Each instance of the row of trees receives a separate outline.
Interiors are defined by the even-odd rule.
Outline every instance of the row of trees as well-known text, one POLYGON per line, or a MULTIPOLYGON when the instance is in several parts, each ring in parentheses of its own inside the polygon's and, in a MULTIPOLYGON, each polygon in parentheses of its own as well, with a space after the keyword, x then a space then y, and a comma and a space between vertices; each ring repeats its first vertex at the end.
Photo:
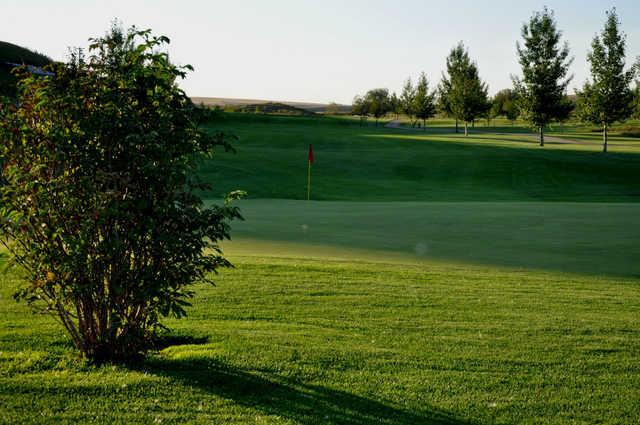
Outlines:
POLYGON ((412 126, 417 125, 418 120, 422 120, 424 126, 427 120, 435 115, 437 111, 436 106, 436 91, 430 89, 430 85, 425 73, 422 73, 419 78, 415 86, 409 77, 406 82, 399 98, 395 92, 390 95, 388 89, 374 89, 369 91, 363 96, 356 96, 353 103, 353 114, 361 116, 361 123, 369 116, 373 116, 376 120, 376 127, 378 124, 379 118, 392 112, 397 117, 402 113, 411 119, 412 126))
POLYGON ((465 135, 468 135, 468 123, 473 124, 479 117, 489 120, 502 115, 514 122, 520 116, 539 132, 540 145, 544 147, 544 130, 550 123, 566 121, 575 108, 576 115, 584 122, 595 124, 603 127, 603 150, 607 151, 608 129, 612 123, 625 121, 632 116, 640 117, 640 84, 633 91, 631 87, 638 65, 626 68, 626 36, 619 30, 620 23, 615 9, 608 11, 605 26, 602 32, 594 37, 588 59, 591 69, 591 78, 576 94, 577 102, 572 101, 566 93, 573 76, 568 73, 573 60, 567 42, 561 43, 562 32, 558 30, 553 11, 546 9, 536 12, 522 28, 522 42, 517 42, 517 52, 523 75, 512 77, 515 88, 499 91, 492 100, 488 96, 488 86, 480 78, 477 64, 470 57, 468 51, 461 42, 452 49, 446 61, 446 69, 436 90, 431 90, 426 76, 423 72, 415 85, 408 78, 399 97, 385 89, 372 89, 363 96, 356 96, 353 106, 353 113, 360 116, 363 123, 367 116, 375 117, 377 126, 379 118, 389 113, 407 115, 414 127, 421 119, 423 128, 427 120, 438 112, 456 120, 456 133, 460 122, 464 123, 465 135))
POLYGON ((466 136, 468 133, 468 123, 473 124, 479 118, 491 119, 503 115, 512 120, 518 117, 515 91, 509 89, 500 91, 493 99, 489 98, 487 85, 480 78, 477 64, 471 59, 464 44, 460 43, 452 49, 447 59, 447 68, 438 87, 431 89, 429 81, 425 73, 421 73, 416 83, 409 78, 405 81, 400 97, 395 93, 389 94, 388 89, 372 89, 363 96, 356 96, 353 105, 353 113, 360 116, 363 123, 368 115, 376 118, 376 126, 380 117, 392 112, 398 118, 399 114, 403 114, 410 118, 411 124, 414 128, 421 120, 423 129, 428 119, 439 113, 456 119, 456 132, 458 132, 458 121, 463 122, 466 136))

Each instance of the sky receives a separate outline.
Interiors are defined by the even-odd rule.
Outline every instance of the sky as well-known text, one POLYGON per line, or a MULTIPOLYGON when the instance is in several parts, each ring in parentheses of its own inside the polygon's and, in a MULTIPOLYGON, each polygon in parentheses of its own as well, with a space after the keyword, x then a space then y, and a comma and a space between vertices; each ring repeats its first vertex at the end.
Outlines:
POLYGON ((370 0, 201 0, 130 0, 126 1, 68 0, 0 0, 0 39, 37 50, 57 60, 65 60, 69 47, 86 47, 88 38, 104 35, 115 18, 126 27, 150 28, 155 34, 168 36, 171 40, 168 50, 173 61, 179 64, 191 64, 196 69, 180 84, 190 96, 219 97, 349 104, 354 96, 372 88, 383 87, 399 92, 406 77, 415 79, 423 70, 434 86, 439 82, 449 50, 461 40, 468 48, 470 55, 478 64, 481 76, 489 85, 490 94, 512 86, 510 75, 520 73, 515 50, 522 25, 532 14, 546 5, 555 12, 557 23, 575 58, 571 71, 574 75, 571 92, 588 78, 589 70, 586 58, 592 38, 603 28, 606 10, 616 7, 628 38, 627 51, 629 64, 640 55, 640 1, 555 0, 541 1, 518 0, 396 1, 370 0))

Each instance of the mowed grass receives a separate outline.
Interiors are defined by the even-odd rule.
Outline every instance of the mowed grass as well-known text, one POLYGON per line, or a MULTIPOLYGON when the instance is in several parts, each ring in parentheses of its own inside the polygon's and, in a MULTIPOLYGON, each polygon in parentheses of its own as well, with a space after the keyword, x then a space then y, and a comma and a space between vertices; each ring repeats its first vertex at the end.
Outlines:
POLYGON ((367 424, 562 423, 633 423, 639 417, 640 333, 637 313, 640 306, 640 287, 636 280, 602 278, 435 263, 419 265, 233 257, 237 269, 221 274, 215 287, 200 287, 188 320, 170 323, 175 333, 186 337, 135 367, 85 367, 72 357, 70 345, 50 318, 29 314, 27 308, 8 299, 15 281, 6 275, 2 279, 0 309, 0 420, 6 423, 30 422, 49 423, 179 423, 367 424))
POLYGON ((640 204, 629 203, 495 202, 346 202, 336 201, 314 202, 287 200, 248 200, 238 203, 247 221, 234 224, 233 242, 225 244, 230 253, 265 255, 384 261, 411 263, 434 260, 462 264, 477 264, 526 269, 551 270, 584 274, 633 277, 640 278, 640 204))
POLYGON ((168 320, 172 332, 161 348, 137 365, 91 367, 79 360, 64 333, 51 317, 36 314, 10 297, 19 284, 17 270, 0 273, 0 423, 142 423, 265 424, 439 424, 638 423, 640 412, 640 259, 639 148, 635 139, 614 137, 616 153, 601 155, 598 135, 567 125, 567 136, 585 143, 551 143, 541 150, 522 128, 509 135, 477 132, 468 138, 450 133, 448 121, 425 133, 360 126, 351 119, 270 117, 232 114, 210 127, 232 131, 239 136, 237 155, 221 154, 202 165, 203 176, 216 185, 206 196, 213 199, 236 187, 250 191, 250 199, 239 202, 247 221, 233 224, 233 241, 224 246, 235 267, 215 277, 217 287, 199 285, 187 320, 168 320), (306 194, 306 155, 309 142, 315 149, 313 202, 300 201, 306 194))
MULTIPOLYGON (((640 198, 640 139, 612 136, 610 153, 603 155, 598 134, 576 130, 565 136, 577 140, 578 136, 584 139, 582 143, 560 143, 551 139, 544 148, 538 147, 535 139, 527 134, 490 134, 486 128, 478 129, 468 137, 453 133, 451 128, 439 126, 425 132, 377 127, 370 123, 367 127, 359 127, 357 121, 343 118, 306 118, 225 114, 222 120, 211 124, 210 128, 234 133, 240 138, 235 144, 237 154, 221 154, 201 166, 201 173, 205 179, 214 183, 214 189, 204 195, 210 198, 220 198, 224 193, 239 188, 246 190, 251 198, 306 199, 308 145, 313 143, 315 158, 312 173, 312 197, 316 200, 381 201, 506 201, 637 202, 640 198)), ((527 129, 514 127, 521 132, 527 129)))

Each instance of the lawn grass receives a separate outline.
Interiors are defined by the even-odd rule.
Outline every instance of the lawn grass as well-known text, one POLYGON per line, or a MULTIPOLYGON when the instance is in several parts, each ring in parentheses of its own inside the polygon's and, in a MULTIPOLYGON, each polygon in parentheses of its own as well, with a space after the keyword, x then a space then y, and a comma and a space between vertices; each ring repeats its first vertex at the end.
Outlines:
POLYGON ((627 203, 495 202, 347 202, 335 201, 313 202, 289 200, 247 200, 238 203, 247 221, 235 223, 232 243, 225 244, 231 252, 284 255, 295 254, 299 257, 331 257, 339 259, 357 259, 378 260, 388 258, 406 263, 434 260, 463 264, 477 264, 611 276, 640 277, 640 204, 627 203), (251 248, 254 244, 263 245, 262 249, 251 248))
POLYGON ((476 424, 637 423, 640 416, 640 264, 640 144, 633 138, 612 137, 613 154, 599 153, 599 134, 569 124, 555 134, 585 143, 576 144, 550 143, 543 150, 518 126, 508 135, 477 130, 468 138, 450 132, 451 121, 438 122, 426 132, 358 126, 351 118, 303 118, 224 114, 224 119, 209 126, 238 134, 237 155, 222 154, 201 164, 202 175, 216 186, 203 195, 218 202, 222 193, 238 188, 248 190, 251 198, 239 203, 247 221, 233 224, 233 240, 223 246, 236 268, 224 270, 213 286, 198 285, 188 319, 167 322, 172 331, 162 347, 140 364, 92 367, 78 359, 67 337, 51 317, 33 313, 10 297, 19 285, 17 270, 3 271, 7 256, 0 256, 0 423, 171 423, 234 424, 476 424), (306 193, 306 148, 310 142, 315 146, 313 202, 301 201, 306 193))
POLYGON ((360 127, 353 120, 338 118, 305 118, 225 114, 222 120, 211 124, 209 128, 232 132, 240 138, 234 144, 238 154, 221 154, 201 165, 201 173, 205 180, 216 183, 213 190, 204 194, 208 198, 220 198, 224 193, 239 188, 246 190, 251 198, 306 199, 308 144, 314 145, 315 159, 312 174, 312 198, 318 200, 384 201, 559 201, 582 202, 636 202, 640 197, 640 139, 612 137, 610 154, 601 154, 599 135, 592 133, 572 133, 571 137, 582 136, 586 144, 563 144, 550 141, 545 148, 538 147, 534 138, 521 134, 499 135, 476 132, 466 138, 447 130, 430 130, 425 133, 372 126, 360 127))
POLYGON ((0 421, 7 423, 23 422, 176 423, 370 424, 462 423, 631 423, 640 416, 637 355, 640 349, 637 311, 640 307, 640 287, 637 280, 600 278, 441 263, 416 265, 231 256, 238 269, 224 272, 217 280, 217 287, 200 287, 188 320, 170 321, 176 335, 186 336, 182 343, 165 349, 138 366, 93 368, 82 365, 70 355, 71 347, 51 319, 29 314, 26 308, 7 299, 16 283, 5 275, 1 287, 0 421))

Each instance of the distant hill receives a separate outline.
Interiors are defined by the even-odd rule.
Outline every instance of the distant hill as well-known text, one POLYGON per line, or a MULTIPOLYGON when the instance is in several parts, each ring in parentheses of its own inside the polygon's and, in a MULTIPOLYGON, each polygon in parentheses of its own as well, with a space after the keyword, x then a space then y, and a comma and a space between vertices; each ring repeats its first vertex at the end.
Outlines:
POLYGON ((9 42, 0 41, 0 95, 15 96, 15 78, 11 73, 11 69, 17 64, 31 65, 35 67, 44 67, 53 61, 45 55, 9 42))
POLYGON ((267 103, 251 104, 238 106, 234 108, 237 112, 264 113, 268 114, 291 115, 305 115, 303 116, 315 115, 315 113, 311 111, 286 104, 277 102, 269 102, 267 103))
MULTIPOLYGON (((210 106, 231 107, 235 109, 239 107, 258 106, 267 104, 280 105, 285 105, 315 113, 325 113, 330 104, 306 102, 284 101, 279 101, 252 99, 221 98, 209 97, 191 97, 192 101, 196 104, 203 104, 206 106, 210 106)), ((339 113, 351 113, 351 105, 337 105, 339 113)))

